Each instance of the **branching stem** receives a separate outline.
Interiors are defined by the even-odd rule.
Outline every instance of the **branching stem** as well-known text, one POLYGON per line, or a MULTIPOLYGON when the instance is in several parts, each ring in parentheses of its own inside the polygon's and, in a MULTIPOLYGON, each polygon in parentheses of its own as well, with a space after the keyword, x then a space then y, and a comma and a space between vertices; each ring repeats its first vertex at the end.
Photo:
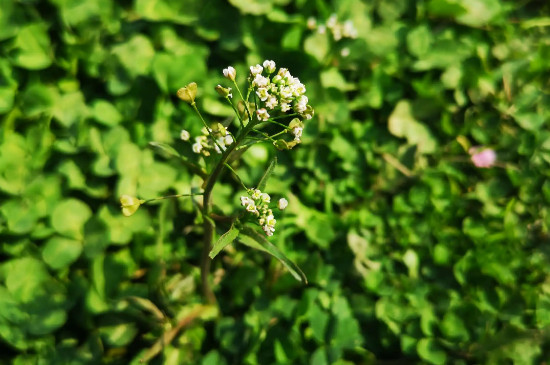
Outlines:
POLYGON ((204 184, 203 202, 202 213, 204 221, 204 228, 203 245, 201 257, 201 282, 202 290, 208 303, 215 304, 216 300, 215 296, 209 281, 209 277, 211 262, 209 255, 213 242, 215 231, 215 226, 214 222, 210 217, 212 210, 212 193, 214 186, 221 174, 231 154, 239 145, 256 124, 251 118, 249 123, 241 130, 236 139, 224 152, 204 184))

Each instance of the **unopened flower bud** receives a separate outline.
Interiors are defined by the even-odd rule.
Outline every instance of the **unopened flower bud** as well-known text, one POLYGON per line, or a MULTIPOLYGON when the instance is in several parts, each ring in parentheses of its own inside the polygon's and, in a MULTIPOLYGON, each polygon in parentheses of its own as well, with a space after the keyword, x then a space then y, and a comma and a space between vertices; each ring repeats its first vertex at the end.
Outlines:
POLYGON ((221 123, 217 123, 216 128, 217 132, 222 136, 226 136, 227 134, 227 130, 221 123))
POLYGON ((263 62, 263 66, 266 71, 270 74, 276 71, 276 65, 274 61, 270 60, 266 60, 263 62))
POLYGON ((184 141, 188 141, 190 138, 190 133, 186 130, 182 129, 180 135, 180 139, 184 141))
POLYGON ((250 66, 250 70, 251 74, 255 76, 255 75, 260 74, 262 73, 263 69, 264 68, 260 65, 258 64, 255 66, 250 66))
POLYGON ((177 96, 182 100, 190 104, 194 104, 197 91, 197 83, 193 82, 182 88, 180 88, 177 92, 177 96))
POLYGON ((226 146, 227 146, 231 145, 234 141, 232 136, 228 134, 227 134, 224 139, 224 142, 226 146))
POLYGON ((278 209, 283 210, 288 206, 288 202, 285 198, 281 198, 280 200, 279 198, 278 205, 278 209))
POLYGON ((236 70, 231 66, 226 67, 228 68, 223 69, 223 76, 232 81, 235 81, 236 75, 236 70))
POLYGON ((270 117, 270 116, 265 108, 260 108, 262 109, 258 109, 256 112, 258 120, 263 121, 267 121, 270 117))

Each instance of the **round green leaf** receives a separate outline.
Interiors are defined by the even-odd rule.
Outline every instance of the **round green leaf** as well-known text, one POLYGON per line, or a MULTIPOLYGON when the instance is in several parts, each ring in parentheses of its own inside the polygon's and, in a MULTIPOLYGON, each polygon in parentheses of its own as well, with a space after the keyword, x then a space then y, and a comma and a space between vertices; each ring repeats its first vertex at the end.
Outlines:
POLYGON ((122 116, 115 106, 107 101, 102 99, 97 99, 99 100, 94 101, 91 112, 95 120, 105 125, 109 126, 113 126, 117 124, 122 120, 122 116))
POLYGON ((1 206, 0 210, 7 221, 8 230, 13 233, 20 234, 30 232, 36 224, 38 218, 36 212, 33 208, 32 203, 18 199, 12 199, 1 206))
POLYGON ((6 265, 6 287, 16 300, 20 302, 31 302, 40 292, 44 282, 50 278, 45 266, 41 261, 30 257, 26 257, 9 261, 6 265))
POLYGON ((60 269, 68 266, 78 259, 82 251, 82 243, 79 241, 67 238, 57 236, 51 238, 46 244, 42 253, 44 261, 53 269, 60 269))
POLYGON ((92 213, 89 207, 84 203, 76 199, 71 198, 60 202, 55 208, 51 217, 51 223, 54 229, 61 234, 76 239, 81 239, 83 235, 83 225, 88 220, 92 213))

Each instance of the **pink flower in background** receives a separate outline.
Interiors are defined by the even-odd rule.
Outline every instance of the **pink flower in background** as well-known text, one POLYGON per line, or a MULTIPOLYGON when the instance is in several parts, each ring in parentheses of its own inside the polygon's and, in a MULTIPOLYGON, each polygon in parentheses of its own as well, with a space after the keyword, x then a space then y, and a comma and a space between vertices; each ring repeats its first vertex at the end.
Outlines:
POLYGON ((479 168, 489 168, 495 165, 496 160, 497 156, 495 151, 489 148, 475 147, 471 147, 468 152, 471 154, 471 159, 475 166, 479 168))

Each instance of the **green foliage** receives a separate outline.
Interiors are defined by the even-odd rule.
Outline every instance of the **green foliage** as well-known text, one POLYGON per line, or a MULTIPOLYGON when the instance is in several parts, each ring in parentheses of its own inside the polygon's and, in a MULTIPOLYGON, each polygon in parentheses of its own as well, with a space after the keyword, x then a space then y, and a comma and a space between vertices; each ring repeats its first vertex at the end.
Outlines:
MULTIPOLYGON (((543 1, 474 0, 376 1, 241 0, 183 1, 32 0, 2 2, 0 15, 0 364, 137 364, 143 359, 152 364, 339 364, 401 363, 462 364, 542 363, 549 358, 550 288, 548 284, 550 205, 550 84, 550 7, 543 1), (229 124, 232 111, 214 91, 215 84, 229 86, 220 71, 227 66, 235 67, 239 84, 244 83, 249 67, 268 58, 289 69, 305 86, 316 116, 305 125, 301 145, 281 152, 256 143, 232 166, 248 187, 260 182, 271 195, 287 197, 290 206, 278 216, 277 231, 270 240, 244 227, 231 227, 231 220, 220 222, 211 272, 219 307, 201 306, 200 259, 203 232, 196 211, 201 197, 151 202, 128 217, 121 216, 119 197, 124 194, 143 199, 190 192, 210 166, 190 167, 200 161, 179 138, 182 128, 197 136, 203 125, 190 107, 176 98, 177 90, 194 81, 198 86, 196 100, 210 120, 229 124), (308 25, 309 16, 325 25, 334 12, 339 22, 352 21, 358 37, 335 40, 333 31, 308 25), (478 145, 497 151, 496 166, 483 170, 473 165, 467 150, 478 145)), ((214 189, 215 214, 235 215, 242 186, 227 172, 214 189)))

